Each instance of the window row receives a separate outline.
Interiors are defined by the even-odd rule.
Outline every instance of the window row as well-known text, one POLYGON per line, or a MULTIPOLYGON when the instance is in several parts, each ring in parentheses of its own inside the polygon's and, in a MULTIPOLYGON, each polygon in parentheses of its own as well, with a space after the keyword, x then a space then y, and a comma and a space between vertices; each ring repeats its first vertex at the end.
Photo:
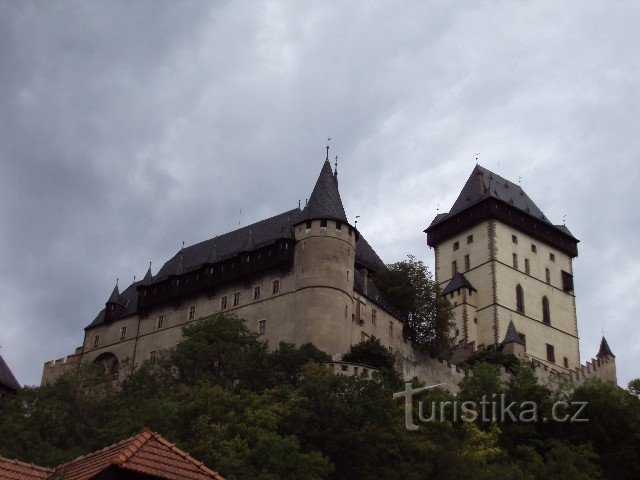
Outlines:
MULTIPOLYGON (((471 255, 467 254, 464 257, 464 272, 468 272, 470 269, 470 256, 471 255)), ((456 260, 455 260, 453 261, 452 262, 452 278, 459 271, 458 268, 458 264, 456 260)))
MULTIPOLYGON (((262 296, 262 284, 252 286, 252 300, 259 300, 262 296)), ((271 282, 271 294, 274 295, 278 294, 280 291, 280 280, 276 279, 271 282)), ((229 305, 229 295, 224 295, 220 297, 220 310, 226 310, 229 305)), ((241 294, 240 290, 233 293, 232 300, 232 306, 236 307, 240 305, 241 294)))
MULTIPOLYGON (((469 244, 473 243, 474 239, 474 238, 473 234, 466 236, 466 243, 469 244)), ((460 247, 460 245, 459 241, 455 241, 453 244, 453 251, 457 251, 460 247)))
MULTIPOLYGON (((524 291, 521 285, 519 283, 516 287, 516 310, 518 313, 525 314, 524 291)), ((543 323, 550 325, 551 323, 549 301, 547 297, 543 296, 541 300, 542 318, 543 323)))

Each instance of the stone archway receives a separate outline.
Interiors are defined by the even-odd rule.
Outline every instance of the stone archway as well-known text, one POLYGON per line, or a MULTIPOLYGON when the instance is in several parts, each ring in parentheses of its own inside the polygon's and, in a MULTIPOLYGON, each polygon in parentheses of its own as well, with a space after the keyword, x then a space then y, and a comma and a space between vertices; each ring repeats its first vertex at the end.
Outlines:
POLYGON ((104 369, 106 373, 116 378, 119 374, 120 366, 119 362, 117 358, 113 353, 109 352, 104 352, 94 359, 93 363, 101 365, 104 369))

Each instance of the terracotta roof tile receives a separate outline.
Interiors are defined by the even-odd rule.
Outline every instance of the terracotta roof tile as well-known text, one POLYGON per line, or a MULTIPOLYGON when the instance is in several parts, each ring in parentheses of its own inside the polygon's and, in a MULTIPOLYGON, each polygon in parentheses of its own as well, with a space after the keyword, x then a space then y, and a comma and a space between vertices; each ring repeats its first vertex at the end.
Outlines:
POLYGON ((53 470, 31 464, 21 462, 16 460, 11 460, 0 456, 0 480, 41 480, 49 478, 53 472, 53 470))
POLYGON ((160 435, 145 428, 140 434, 99 451, 79 458, 60 466, 55 469, 55 478, 63 478, 67 480, 88 480, 98 473, 110 467, 114 467, 170 480, 225 480, 220 475, 161 437, 160 435))

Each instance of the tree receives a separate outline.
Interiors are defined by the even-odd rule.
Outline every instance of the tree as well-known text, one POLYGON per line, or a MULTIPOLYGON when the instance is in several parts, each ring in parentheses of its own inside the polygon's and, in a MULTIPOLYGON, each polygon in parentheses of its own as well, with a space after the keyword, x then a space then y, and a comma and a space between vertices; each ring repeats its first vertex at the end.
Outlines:
POLYGON ((446 355, 450 348, 449 332, 452 326, 453 313, 447 299, 441 295, 441 290, 434 280, 431 273, 422 261, 418 261, 414 256, 409 255, 408 260, 389 265, 377 273, 375 277, 375 282, 384 298, 394 307, 404 324, 404 335, 416 345, 439 355, 446 355))
POLYGON ((350 346, 349 351, 341 359, 346 362, 363 364, 378 369, 393 369, 395 364, 395 357, 385 348, 377 337, 374 336, 366 340, 350 346))
POLYGON ((628 390, 631 394, 636 396, 636 397, 640 398, 640 378, 639 378, 631 380, 628 384, 628 390))

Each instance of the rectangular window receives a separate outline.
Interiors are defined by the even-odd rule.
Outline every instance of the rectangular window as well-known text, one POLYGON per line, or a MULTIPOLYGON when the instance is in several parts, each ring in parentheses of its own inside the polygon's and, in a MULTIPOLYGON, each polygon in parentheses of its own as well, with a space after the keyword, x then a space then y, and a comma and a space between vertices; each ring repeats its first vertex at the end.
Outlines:
POLYGON ((513 253, 513 268, 518 269, 518 258, 516 253, 513 253))
POLYGON ((546 344, 547 358, 548 361, 554 363, 555 363, 555 353, 554 346, 549 344, 546 344))
POLYGON ((551 279, 550 270, 551 269, 547 268, 545 269, 546 279, 546 283, 549 284, 550 284, 551 279))
POLYGON ((336 222, 336 230, 340 231, 342 228, 342 223, 340 222, 336 222))
POLYGON ((220 302, 220 309, 223 310, 227 309, 228 299, 227 295, 225 295, 221 297, 220 302))
POLYGON ((164 315, 160 315, 157 317, 157 321, 156 328, 159 329, 163 328, 163 325, 165 317, 164 315))
POLYGON ((563 364, 565 368, 569 368, 569 362, 567 357, 564 357, 563 360, 563 364))
POLYGON ((459 241, 457 241, 453 243, 453 251, 457 251, 459 248, 459 241))
POLYGON ((325 219, 321 219, 320 224, 320 226, 326 228, 327 226, 327 220, 325 219))
POLYGON ((309 230, 310 230, 312 226, 312 222, 311 221, 307 221, 306 224, 306 229, 309 230))
POLYGON ((530 266, 529 259, 525 258, 525 272, 528 276, 530 273, 530 266))
POLYGON ((255 285, 253 288, 253 300, 257 300, 260 298, 261 290, 261 285, 255 285))
POLYGON ((100 335, 95 335, 93 341, 93 348, 97 348, 99 346, 100 340, 100 335))
POLYGON ((127 326, 122 326, 120 332, 120 339, 122 340, 126 339, 127 330, 127 326))
POLYGON ((377 319, 377 311, 374 309, 372 309, 372 324, 375 325, 376 325, 377 319))
POLYGON ((156 350, 153 350, 149 352, 149 359, 150 357, 151 362, 155 362, 156 358, 156 350))
POLYGON ((452 278, 458 271, 457 262, 455 261, 453 261, 452 264, 452 278))
POLYGON ((518 244, 518 239, 516 235, 512 235, 512 241, 514 244, 518 244))
POLYGON ((562 271, 562 278, 563 290, 567 291, 568 292, 572 292, 574 289, 573 280, 573 276, 569 273, 565 271, 562 271))
POLYGON ((233 301, 233 306, 238 306, 240 303, 240 292, 234 292, 233 301))
POLYGON ((189 320, 193 320, 195 317, 196 310, 196 306, 195 305, 191 305, 189 308, 189 312, 188 317, 189 320))
POLYGON ((473 243, 474 239, 473 235, 468 235, 467 238, 467 244, 469 244, 473 243))
POLYGON ((465 272, 469 271, 470 269, 470 258, 468 254, 466 256, 465 254, 464 260, 465 268, 465 272))
POLYGON ((393 321, 390 321, 389 324, 389 334, 392 338, 393 334, 393 321))
POLYGON ((273 280, 272 283, 272 294, 276 295, 277 294, 279 293, 280 280, 273 280))
POLYGON ((259 334, 265 334, 266 330, 266 320, 260 320, 259 323, 259 330, 258 328, 259 334))
POLYGON ((550 261, 555 262, 555 255, 554 253, 550 253, 550 261))
POLYGON ((531 244, 531 250, 533 253, 537 253, 537 246, 535 244, 531 244))

